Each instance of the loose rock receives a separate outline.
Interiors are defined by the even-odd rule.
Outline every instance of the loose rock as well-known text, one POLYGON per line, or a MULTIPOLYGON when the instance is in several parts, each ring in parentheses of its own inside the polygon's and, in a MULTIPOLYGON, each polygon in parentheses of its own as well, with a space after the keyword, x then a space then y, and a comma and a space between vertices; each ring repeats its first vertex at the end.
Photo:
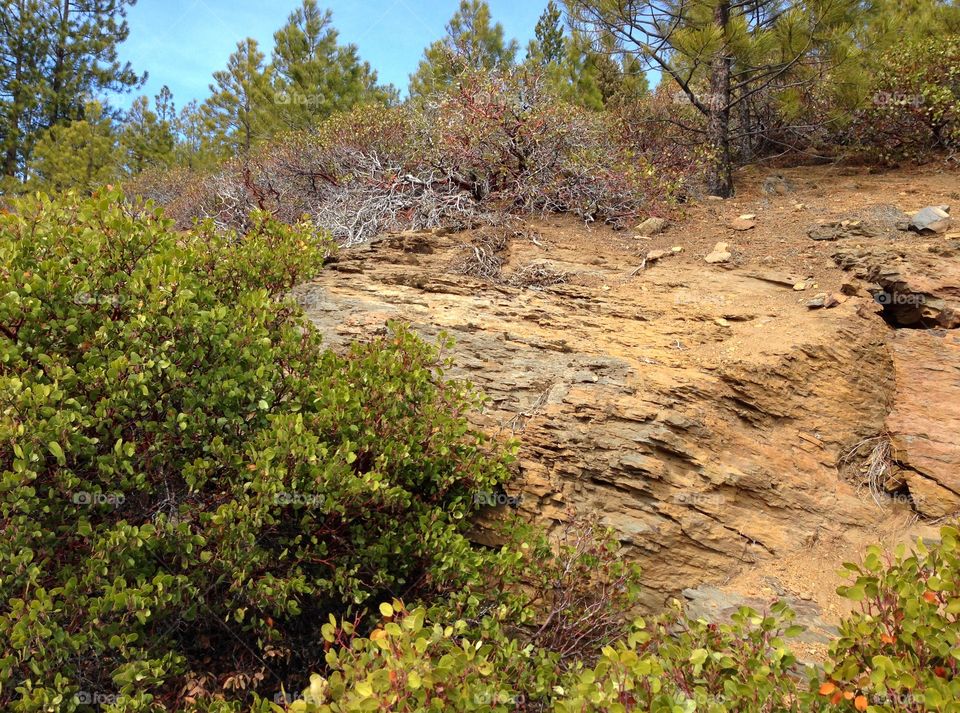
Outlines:
POLYGON ((927 206, 915 214, 910 221, 909 225, 909 229, 922 234, 934 234, 945 233, 951 225, 952 222, 949 213, 949 206, 927 206))
POLYGON ((728 262, 732 256, 728 249, 728 244, 725 242, 718 242, 715 246, 712 252, 707 255, 704 259, 708 264, 718 264, 728 262))
POLYGON ((637 225, 635 229, 640 236, 647 237, 661 233, 667 227, 667 222, 664 218, 652 217, 637 225))
POLYGON ((766 178, 762 185, 762 192, 767 195, 786 195, 794 190, 792 185, 782 174, 774 174, 766 178))

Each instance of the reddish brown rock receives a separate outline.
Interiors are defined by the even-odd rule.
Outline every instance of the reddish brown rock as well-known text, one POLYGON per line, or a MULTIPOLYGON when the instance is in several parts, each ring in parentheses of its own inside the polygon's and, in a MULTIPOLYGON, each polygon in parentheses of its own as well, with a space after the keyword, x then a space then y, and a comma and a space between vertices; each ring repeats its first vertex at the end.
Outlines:
POLYGON ((891 348, 895 373, 896 389, 893 409, 887 418, 887 428, 892 435, 893 456, 899 465, 917 510, 928 517, 943 517, 960 511, 960 335, 956 331, 898 330, 893 339, 891 348))

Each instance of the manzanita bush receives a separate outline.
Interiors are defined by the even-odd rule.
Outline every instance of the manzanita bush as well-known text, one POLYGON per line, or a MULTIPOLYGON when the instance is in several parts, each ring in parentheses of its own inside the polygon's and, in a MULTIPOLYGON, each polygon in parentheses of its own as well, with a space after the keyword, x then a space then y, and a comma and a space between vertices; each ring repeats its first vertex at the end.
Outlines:
POLYGON ((943 36, 899 43, 881 57, 871 94, 865 106, 856 117, 851 129, 853 139, 867 148, 880 160, 892 163, 902 160, 923 160, 936 150, 951 152, 954 156, 960 148, 960 36, 943 36))
POLYGON ((90 198, 26 199, 0 218, 0 682, 0 709, 13 711, 72 710, 106 702, 116 710, 175 709, 189 700, 244 698, 249 690, 280 685, 287 670, 316 667, 321 626, 329 615, 362 617, 369 603, 394 596, 416 597, 466 584, 478 554, 463 537, 475 490, 490 491, 507 476, 506 456, 493 455, 484 437, 469 427, 464 415, 481 401, 466 384, 445 380, 440 347, 424 344, 399 326, 340 357, 321 346, 321 338, 281 293, 318 270, 332 243, 308 226, 285 226, 255 214, 249 235, 219 234, 209 225, 183 235, 150 206, 131 207, 117 191, 105 191, 90 198))
POLYGON ((743 608, 726 625, 687 620, 678 609, 647 623, 635 617, 640 574, 596 526, 575 520, 558 543, 525 525, 508 529, 500 548, 480 549, 466 538, 472 512, 507 480, 513 449, 494 446, 466 418, 483 400, 469 385, 446 377, 448 344, 427 345, 396 324, 340 355, 329 350, 285 293, 320 269, 333 244, 307 223, 281 224, 264 212, 251 213, 247 233, 225 233, 208 223, 180 233, 151 205, 132 205, 116 190, 85 197, 22 199, 0 218, 0 708, 12 711, 520 711, 599 712, 960 711, 960 547, 956 527, 944 527, 940 542, 889 556, 871 549, 839 593, 861 604, 861 611, 846 619, 822 669, 800 668, 788 640, 802 630, 782 602, 763 612, 743 608))
MULTIPOLYGON (((330 621, 323 630, 328 643, 326 675, 315 674, 303 692, 287 693, 269 709, 313 713, 356 711, 426 711, 461 710, 589 712, 748 713, 838 711, 951 713, 960 710, 960 622, 960 548, 957 527, 943 527, 940 542, 929 547, 920 542, 912 553, 902 547, 890 557, 871 547, 861 564, 846 564, 854 580, 838 593, 860 603, 861 610, 843 621, 824 665, 813 670, 799 665, 789 641, 803 631, 789 607, 778 601, 765 613, 742 607, 726 625, 689 620, 677 609, 649 622, 639 619, 621 636, 598 648, 598 658, 577 654, 563 667, 553 653, 489 616, 481 625, 464 620, 436 623, 422 607, 407 611, 399 600, 381 605, 382 623, 367 637, 359 637, 349 622, 330 621)), ((561 554, 542 556, 547 570, 566 559, 561 554)), ((609 569, 611 558, 593 562, 599 572, 609 569)))
POLYGON ((843 622, 838 639, 834 642, 821 691, 835 702, 850 701, 850 709, 877 711, 960 711, 960 548, 957 527, 942 527, 940 543, 929 547, 920 541, 912 552, 901 546, 890 556, 877 547, 870 548, 861 564, 849 564, 852 584, 842 588, 839 593, 858 604, 859 610, 843 622))

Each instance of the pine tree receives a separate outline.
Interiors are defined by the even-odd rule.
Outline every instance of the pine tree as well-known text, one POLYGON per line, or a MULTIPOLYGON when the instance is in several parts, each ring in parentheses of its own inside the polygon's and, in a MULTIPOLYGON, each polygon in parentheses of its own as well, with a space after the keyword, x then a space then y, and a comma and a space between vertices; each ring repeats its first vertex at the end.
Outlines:
POLYGON ((116 133, 111 121, 98 102, 90 102, 83 109, 85 118, 54 126, 44 132, 35 145, 30 182, 34 187, 49 191, 61 191, 69 189, 89 190, 118 178, 120 159, 116 133))
MULTIPOLYGON (((43 70, 49 38, 40 0, 0 0, 0 12, 4 20, 0 24, 0 146, 3 152, 3 174, 7 184, 15 183, 16 178, 22 178, 23 166, 32 146, 43 127, 41 104, 44 82, 43 70)), ((14 186, 5 185, 4 190, 10 190, 14 186)))
POLYGON ((275 47, 272 59, 274 82, 274 116, 279 128, 302 129, 315 125, 318 120, 363 102, 387 102, 392 95, 389 90, 377 86, 376 73, 372 71, 368 63, 360 61, 356 45, 338 45, 338 34, 332 25, 331 11, 320 11, 315 0, 303 0, 302 6, 289 16, 288 23, 274 34, 275 47))
POLYGON ((3 150, 3 173, 9 179, 26 177, 32 148, 42 133, 58 124, 82 118, 91 98, 102 91, 124 91, 142 84, 143 78, 136 75, 129 64, 118 61, 117 47, 129 35, 125 12, 135 0, 0 0, 0 54, 3 58, 0 73, 0 140, 3 150))
POLYGON ((493 70, 510 66, 514 63, 518 47, 516 40, 506 41, 501 23, 491 24, 490 6, 483 0, 461 0, 459 8, 447 25, 447 36, 442 40, 436 41, 427 48, 415 74, 411 76, 409 91, 411 97, 423 97, 450 86, 459 74, 468 69, 483 70, 493 70))
POLYGON ((527 61, 542 67, 562 64, 565 59, 565 41, 563 25, 561 21, 562 13, 555 0, 549 0, 548 4, 539 18, 535 28, 535 38, 528 44, 527 61))
POLYGON ((141 85, 144 80, 133 71, 130 63, 121 63, 118 59, 117 47, 130 34, 126 19, 127 7, 135 4, 136 0, 53 0, 51 17, 56 38, 52 41, 51 75, 49 81, 50 94, 46 105, 46 124, 51 127, 61 121, 82 117, 91 95, 101 90, 120 91, 141 85))
POLYGON ((249 38, 237 43, 237 50, 229 57, 227 69, 214 72, 214 83, 210 85, 211 95, 204 103, 203 108, 213 143, 222 155, 248 154, 253 145, 261 139, 269 135, 269 128, 265 125, 274 98, 270 78, 270 69, 264 66, 265 55, 259 50, 256 40, 249 38))
MULTIPOLYGON (((569 102, 594 110, 601 110, 616 102, 637 100, 648 92, 648 84, 642 64, 635 58, 628 55, 618 56, 611 51, 595 51, 590 40, 581 32, 574 30, 570 35, 560 34, 560 49, 556 50, 555 30, 559 28, 555 23, 550 29, 544 30, 529 46, 527 63, 543 73, 548 86, 555 95, 569 102), (540 47, 549 47, 550 62, 543 61, 547 55, 540 47), (545 42, 541 37, 552 39, 545 42)), ((609 47, 613 39, 609 38, 600 45, 609 47)), ((540 19, 548 18, 549 8, 540 19)), ((538 22, 538 33, 543 28, 538 22)))
POLYGON ((135 99, 130 109, 126 114, 119 136, 119 143, 124 171, 128 174, 134 175, 148 168, 169 166, 173 163, 176 140, 171 118, 175 113, 169 88, 165 86, 155 98, 154 106, 155 110, 151 110, 148 98, 144 95, 135 99))
POLYGON ((222 147, 217 146, 212 135, 209 130, 209 123, 205 107, 194 100, 190 100, 181 110, 173 121, 174 131, 177 140, 174 151, 176 164, 190 168, 202 170, 215 164, 220 157, 218 152, 222 147))
POLYGON ((762 92, 770 93, 824 81, 825 73, 852 51, 852 30, 864 4, 855 0, 816 0, 789 2, 782 0, 753 0, 748 3, 714 0, 692 3, 678 3, 673 0, 648 0, 626 3, 597 0, 565 0, 576 25, 601 37, 614 37, 614 53, 629 52, 670 78, 696 109, 704 116, 706 127, 706 147, 710 158, 707 173, 708 190, 715 195, 728 196, 733 193, 732 169, 734 135, 732 117, 746 107, 741 125, 743 131, 752 131, 748 102, 762 92))

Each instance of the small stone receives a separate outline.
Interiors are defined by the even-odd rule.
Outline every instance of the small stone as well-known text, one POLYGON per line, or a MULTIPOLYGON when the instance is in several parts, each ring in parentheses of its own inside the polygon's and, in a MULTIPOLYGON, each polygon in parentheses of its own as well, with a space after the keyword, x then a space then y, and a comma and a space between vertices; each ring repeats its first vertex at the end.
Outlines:
POLYGON ((645 258, 647 262, 655 262, 665 257, 669 253, 665 250, 652 250, 647 253, 645 258))
POLYGON ((718 318, 714 320, 716 324, 722 327, 729 327, 731 323, 727 320, 723 318, 718 318))
POLYGON ((774 174, 766 178, 763 182, 761 189, 764 194, 769 195, 784 195, 793 191, 793 187, 787 179, 782 174, 774 174))
POLYGON ((738 220, 742 220, 749 221, 755 220, 756 216, 757 215, 753 214, 747 213, 749 214, 742 214, 738 216, 738 220))
POLYGON ((731 229, 739 231, 745 231, 754 228, 756 224, 754 220, 741 217, 732 221, 729 226, 731 229))
POLYGON ((859 282, 852 280, 846 280, 841 285, 840 291, 844 295, 851 296, 855 296, 861 293, 861 287, 859 282))
POLYGON ((639 224, 635 229, 640 236, 652 236, 661 233, 667 227, 667 222, 665 219, 656 217, 651 217, 639 224))
POLYGON ((674 246, 669 250, 674 254, 678 254, 684 251, 682 246, 674 246))
POLYGON ((910 229, 919 233, 944 233, 951 225, 951 219, 949 213, 949 206, 927 206, 916 213, 912 218, 909 225, 910 229))
POLYGON ((829 293, 824 301, 823 307, 829 309, 844 303, 848 300, 847 296, 837 293, 829 293))
POLYGON ((808 285, 806 281, 804 281, 795 283, 792 288, 796 291, 803 291, 807 289, 808 285))
POLYGON ((724 200, 722 197, 713 195, 708 195, 705 200, 712 201, 720 201, 724 200))
POLYGON ((711 253, 710 253, 704 258, 707 263, 712 264, 726 263, 730 260, 731 254, 728 249, 728 244, 725 242, 718 242, 711 253))

